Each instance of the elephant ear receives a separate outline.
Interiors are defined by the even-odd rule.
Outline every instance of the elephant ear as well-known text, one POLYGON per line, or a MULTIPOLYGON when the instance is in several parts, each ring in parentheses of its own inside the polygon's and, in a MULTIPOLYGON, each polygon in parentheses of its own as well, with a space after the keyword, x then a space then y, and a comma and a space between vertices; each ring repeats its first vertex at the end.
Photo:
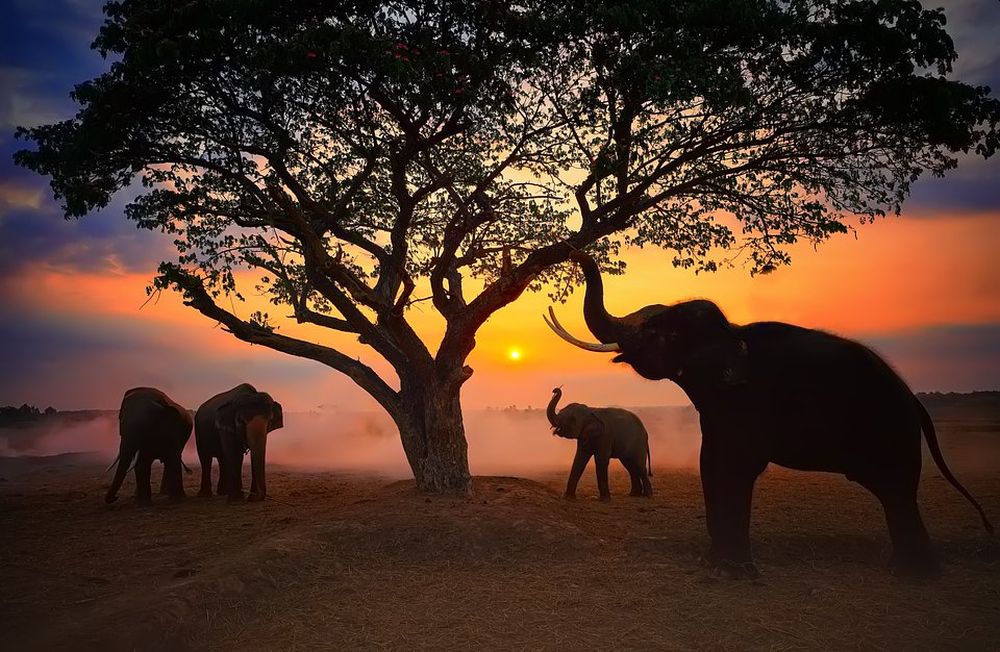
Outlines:
POLYGON ((730 326, 725 333, 691 349, 685 358, 684 363, 678 371, 679 376, 687 374, 712 383, 720 383, 725 386, 734 386, 748 383, 750 378, 750 368, 749 349, 744 339, 740 339, 730 326))
POLYGON ((215 417, 215 425, 218 430, 231 432, 236 430, 236 424, 237 408, 235 398, 218 406, 215 417))
POLYGON ((282 405, 277 401, 273 401, 272 412, 268 427, 268 432, 282 428, 284 426, 282 405))
POLYGON ((271 396, 264 392, 254 392, 256 393, 239 396, 233 400, 235 416, 235 420, 238 425, 244 424, 256 417, 263 416, 267 418, 269 422, 269 431, 274 418, 275 410, 275 402, 271 396))
MULTIPOLYGON (((606 424, 596 411, 591 410, 586 418, 587 425, 594 427, 603 432, 606 431, 606 424)), ((586 426, 581 431, 581 438, 584 438, 583 433, 589 432, 586 426)))

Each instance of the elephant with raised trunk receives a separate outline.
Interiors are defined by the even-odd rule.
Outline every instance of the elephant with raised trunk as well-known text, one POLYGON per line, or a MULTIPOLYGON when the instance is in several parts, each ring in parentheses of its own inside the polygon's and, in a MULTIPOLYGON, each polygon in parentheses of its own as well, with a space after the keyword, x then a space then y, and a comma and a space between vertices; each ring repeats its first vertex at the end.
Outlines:
POLYGON ((631 496, 652 496, 650 456, 647 432, 642 422, 635 414, 621 408, 593 408, 581 403, 570 403, 557 413, 556 408, 562 394, 561 388, 555 388, 546 413, 555 435, 577 441, 577 449, 572 466, 565 493, 566 498, 573 499, 580 478, 591 458, 595 459, 596 473, 600 499, 605 502, 611 499, 608 482, 608 467, 611 459, 619 459, 631 477, 631 496))
POLYGON ((184 498, 182 469, 186 469, 181 458, 181 453, 190 436, 193 423, 190 413, 160 390, 147 387, 129 389, 123 397, 119 413, 120 446, 118 456, 112 466, 117 465, 112 483, 105 497, 105 502, 111 503, 117 500, 117 494, 135 457, 136 500, 140 504, 149 505, 152 501, 150 479, 152 462, 159 459, 164 465, 161 493, 166 493, 172 502, 184 498))
POLYGON ((199 496, 212 496, 211 471, 213 457, 219 461, 218 494, 228 496, 228 502, 243 502, 242 468, 244 454, 249 450, 251 457, 251 484, 248 501, 264 500, 266 495, 265 454, 268 433, 283 426, 283 407, 267 393, 258 391, 251 385, 245 383, 212 397, 200 406, 195 415, 195 436, 202 474, 199 496))
POLYGON ((711 546, 707 561, 736 574, 756 575, 749 538, 752 494, 755 480, 770 462, 793 469, 839 473, 873 492, 883 507, 893 548, 893 568, 923 574, 936 572, 939 566, 918 508, 917 491, 921 467, 921 431, 933 459, 943 476, 974 506, 989 534, 994 529, 977 501, 955 478, 944 461, 930 416, 902 379, 875 353, 859 343, 820 331, 777 322, 731 324, 715 304, 706 300, 647 306, 625 317, 614 317, 605 310, 601 274, 593 259, 579 251, 571 257, 582 267, 587 283, 584 305, 585 324, 601 344, 580 341, 561 328, 550 308, 550 326, 563 338, 590 351, 618 352, 613 361, 628 364, 645 379, 670 379, 684 390, 699 412, 703 439, 699 463, 711 546))

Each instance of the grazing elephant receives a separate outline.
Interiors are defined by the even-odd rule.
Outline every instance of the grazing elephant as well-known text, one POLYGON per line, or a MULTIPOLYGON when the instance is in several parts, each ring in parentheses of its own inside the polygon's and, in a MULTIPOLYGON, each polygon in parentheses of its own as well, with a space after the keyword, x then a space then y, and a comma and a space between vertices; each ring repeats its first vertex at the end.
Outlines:
POLYGON ((574 499, 578 482, 591 457, 595 458, 597 481, 601 501, 610 501, 608 482, 608 467, 610 459, 619 459, 631 476, 631 496, 652 496, 650 455, 647 432, 642 422, 635 414, 621 408, 594 408, 578 403, 570 403, 557 413, 556 407, 562 395, 561 388, 555 388, 546 413, 555 434, 561 437, 577 440, 577 448, 564 497, 574 499))
POLYGON ((119 413, 120 448, 118 456, 112 466, 117 466, 112 483, 105 497, 105 502, 111 503, 117 500, 117 494, 132 462, 135 457, 136 500, 141 504, 148 505, 152 502, 150 481, 151 465, 154 460, 160 460, 164 466, 161 492, 169 495, 172 502, 184 498, 182 469, 186 469, 181 459, 181 453, 190 436, 193 424, 192 418, 188 410, 176 403, 160 390, 153 388, 141 387, 128 390, 124 395, 119 413))
POLYGON ((251 385, 245 383, 211 398, 200 406, 195 415, 195 433, 198 455, 203 469, 199 496, 211 496, 211 471, 213 458, 219 459, 218 495, 228 495, 228 503, 243 501, 242 475, 243 455, 249 450, 251 457, 251 485, 248 501, 260 501, 266 498, 265 453, 268 433, 283 426, 283 414, 281 405, 265 392, 259 392, 251 385))
POLYGON ((645 379, 671 379, 684 390, 700 413, 702 440, 700 467, 711 548, 707 561, 736 574, 756 575, 749 538, 752 493, 756 478, 770 462, 793 469, 839 473, 873 492, 883 507, 893 547, 893 569, 924 574, 937 572, 938 565, 916 502, 921 466, 921 430, 932 457, 944 477, 976 508, 988 533, 994 529, 977 501, 954 477, 944 461, 930 416, 904 382, 878 355, 861 344, 828 333, 776 322, 732 325, 715 304, 705 300, 686 301, 669 306, 651 305, 622 318, 610 316, 604 307, 602 279, 595 261, 578 251, 571 257, 582 266, 587 284, 583 310, 588 328, 603 344, 578 341, 560 326, 550 308, 550 327, 571 343, 592 351, 619 352, 613 361, 627 363, 645 379))

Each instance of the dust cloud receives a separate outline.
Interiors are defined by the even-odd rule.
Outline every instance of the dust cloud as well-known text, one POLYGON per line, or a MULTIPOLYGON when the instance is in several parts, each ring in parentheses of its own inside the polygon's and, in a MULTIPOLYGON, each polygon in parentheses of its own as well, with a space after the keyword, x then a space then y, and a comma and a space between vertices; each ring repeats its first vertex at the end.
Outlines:
MULTIPOLYGON (((393 477, 411 477, 397 430, 387 415, 376 413, 287 414, 285 428, 272 433, 268 440, 268 462, 281 465, 378 474, 393 477)), ((464 413, 471 471, 476 475, 526 475, 560 469, 568 469, 575 451, 575 442, 553 436, 542 410, 477 410, 464 413)), ((635 410, 649 430, 654 466, 696 468, 700 439, 694 408, 652 408, 635 410)))
POLYGON ((92 452, 110 455, 109 463, 118 452, 119 442, 117 412, 108 411, 96 412, 84 413, 64 413, 51 417, 42 418, 34 422, 13 427, 0 428, 0 457, 47 456, 68 453, 79 453, 92 452))
MULTIPOLYGON (((385 413, 335 410, 285 414, 285 427, 269 434, 267 455, 268 463, 290 467, 405 478, 412 477, 395 425, 385 413)), ((552 435, 543 410, 466 410, 465 425, 472 474, 530 476, 569 469, 576 443, 552 435)), ((111 462, 117 454, 119 441, 116 411, 86 411, 49 414, 30 423, 0 428, 0 457, 48 456, 69 453, 92 453, 111 462)), ((946 462, 957 473, 993 473, 1000 465, 1000 405, 968 405, 969 400, 953 400, 939 406, 940 400, 928 400, 946 462)), ((653 465, 657 469, 697 469, 701 439, 697 413, 690 407, 633 408, 649 431, 653 465)), ((183 453, 186 463, 193 469, 199 468, 194 435, 183 453)), ((924 471, 930 474, 939 474, 924 445, 924 471)))
MULTIPOLYGON (((299 468, 373 474, 396 478, 412 477, 397 430, 387 415, 373 412, 324 411, 308 413, 286 413, 285 427, 270 434, 267 455, 268 463, 299 468)), ((553 436, 542 410, 472 410, 464 414, 471 470, 476 475, 525 475, 569 468, 575 449, 575 442, 553 436)), ((40 456, 85 452, 105 456, 110 463, 117 454, 119 442, 116 412, 107 411, 84 414, 64 413, 16 428, 0 428, 0 456, 40 456)), ((661 407, 634 409, 649 430, 653 464, 657 468, 696 468, 700 443, 697 416, 692 408, 661 407)), ((194 469, 198 463, 193 435, 184 452, 184 459, 194 469)))

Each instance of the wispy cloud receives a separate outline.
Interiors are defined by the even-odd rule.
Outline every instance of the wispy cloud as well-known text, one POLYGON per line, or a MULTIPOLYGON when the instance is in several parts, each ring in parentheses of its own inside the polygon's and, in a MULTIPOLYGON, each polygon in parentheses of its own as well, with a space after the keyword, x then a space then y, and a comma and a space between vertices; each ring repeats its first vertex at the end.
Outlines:
POLYGON ((5 89, 0 95, 0 128, 6 136, 18 127, 33 127, 72 117, 72 111, 66 90, 59 97, 53 94, 47 83, 47 76, 42 73, 24 68, 10 67, 0 67, 0 88, 5 89))
POLYGON ((1000 388, 1000 323, 954 324, 938 325, 869 337, 864 339, 893 363, 915 391, 968 391, 1000 388))
POLYGON ((1000 89, 1000 50, 997 46, 997 31, 1000 24, 1000 4, 994 0, 925 0, 924 4, 927 8, 943 6, 947 20, 947 30, 952 37, 959 56, 955 65, 955 76, 968 82, 991 86, 995 91, 1000 89))
POLYGON ((25 209, 38 210, 43 203, 45 191, 42 187, 27 185, 21 185, 12 181, 0 180, 0 218, 10 209, 25 209))
POLYGON ((0 187, 0 274, 13 275, 33 265, 43 264, 49 267, 78 272, 118 272, 141 271, 151 275, 160 261, 176 255, 169 238, 160 234, 138 229, 122 217, 120 204, 80 220, 64 220, 53 201, 44 195, 37 197, 32 190, 15 188, 9 195, 0 187))

